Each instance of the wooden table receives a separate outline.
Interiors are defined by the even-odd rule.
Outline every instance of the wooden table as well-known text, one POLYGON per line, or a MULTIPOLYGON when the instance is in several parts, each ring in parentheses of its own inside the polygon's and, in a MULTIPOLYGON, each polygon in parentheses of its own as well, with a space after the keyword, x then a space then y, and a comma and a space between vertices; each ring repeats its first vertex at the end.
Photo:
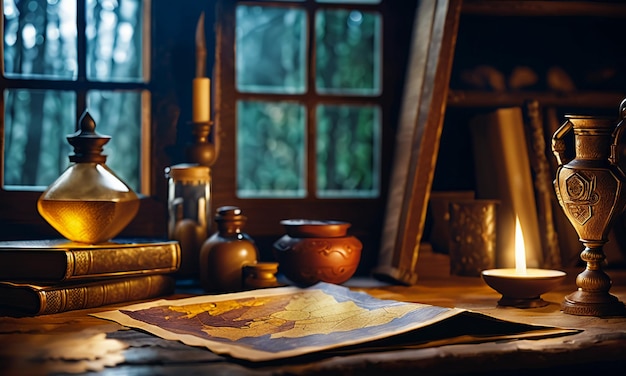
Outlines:
MULTIPOLYGON (((499 374, 563 374, 567 372, 598 374, 603 371, 626 369, 626 318, 605 318, 573 316, 560 313, 560 304, 564 296, 575 289, 574 279, 579 270, 567 270, 568 278, 558 290, 542 295, 550 304, 544 308, 524 309, 496 307, 499 294, 487 287, 479 277, 449 276, 448 259, 445 255, 423 252, 420 256, 420 279, 417 285, 409 287, 378 284, 366 279, 354 279, 348 285, 352 288, 366 291, 379 298, 421 302, 440 306, 465 308, 500 318, 528 323, 582 329, 580 334, 536 340, 516 340, 385 351, 319 358, 314 361, 296 362, 258 366, 238 363, 201 348, 190 347, 177 342, 163 340, 146 333, 125 328, 115 323, 91 317, 88 313, 112 309, 112 307, 27 318, 0 317, 0 375, 20 375, 62 373, 134 374, 138 375, 181 374, 263 375, 268 374, 336 375, 393 373, 398 374, 416 374, 420 371, 429 375, 478 374, 482 375, 499 374)), ((607 270, 614 283, 611 292, 626 302, 626 270, 607 270)))

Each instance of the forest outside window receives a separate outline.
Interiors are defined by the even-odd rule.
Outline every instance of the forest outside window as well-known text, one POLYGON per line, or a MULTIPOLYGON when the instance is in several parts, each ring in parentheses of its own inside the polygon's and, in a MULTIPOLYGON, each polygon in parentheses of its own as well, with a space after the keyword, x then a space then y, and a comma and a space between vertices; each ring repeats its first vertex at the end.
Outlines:
POLYGON ((2 188, 7 191, 42 190, 53 182, 69 165, 68 155, 73 152, 65 137, 74 132, 79 114, 87 108, 96 122, 98 132, 113 137, 104 147, 108 166, 130 185, 136 192, 150 194, 148 158, 142 157, 147 152, 150 140, 148 134, 150 97, 147 87, 149 80, 150 0, 5 0, 3 4, 3 68, 1 81, 3 90, 2 127, 2 188))
POLYGON ((380 1, 311 1, 241 2, 236 5, 235 61, 236 113, 236 193, 239 198, 378 198, 380 194, 382 115, 380 100, 382 92, 382 14, 371 5, 380 1))

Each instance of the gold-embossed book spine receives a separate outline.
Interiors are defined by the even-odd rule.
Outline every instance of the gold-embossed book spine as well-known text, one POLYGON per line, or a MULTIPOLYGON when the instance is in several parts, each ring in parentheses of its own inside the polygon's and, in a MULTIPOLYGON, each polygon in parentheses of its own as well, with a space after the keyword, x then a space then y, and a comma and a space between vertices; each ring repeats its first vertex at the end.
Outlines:
POLYGON ((81 309, 94 308, 112 304, 129 302, 154 298, 173 293, 175 285, 175 281, 173 277, 166 275, 150 275, 146 276, 118 278, 78 284, 74 283, 44 286, 6 282, 0 282, 0 306, 33 315, 43 315, 81 309))
POLYGON ((172 242, 159 245, 150 245, 116 249, 112 248, 105 251, 98 249, 74 250, 67 252, 68 259, 65 280, 73 279, 117 276, 133 274, 153 274, 174 272, 178 269, 180 262, 180 252, 178 243, 172 242))
POLYGON ((180 244, 175 241, 154 241, 119 243, 111 243, 96 245, 86 245, 64 241, 45 240, 43 241, 28 241, 0 242, 0 280, 31 282, 35 281, 48 282, 57 282, 103 278, 157 274, 164 274, 176 272, 180 266, 180 244))

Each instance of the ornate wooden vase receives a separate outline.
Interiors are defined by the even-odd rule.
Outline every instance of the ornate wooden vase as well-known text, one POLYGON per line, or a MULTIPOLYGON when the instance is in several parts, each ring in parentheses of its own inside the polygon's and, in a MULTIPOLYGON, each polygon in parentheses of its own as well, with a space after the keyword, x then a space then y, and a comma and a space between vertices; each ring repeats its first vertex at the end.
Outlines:
POLYGON ((626 177, 619 161, 620 140, 626 116, 626 99, 621 103, 619 123, 615 119, 587 116, 566 116, 566 121, 554 134, 552 140, 552 149, 558 164, 554 186, 559 203, 566 216, 575 229, 585 249, 581 253, 581 259, 586 262, 586 269, 575 278, 578 290, 566 296, 562 306, 563 312, 574 315, 597 316, 607 316, 626 315, 625 305, 609 292, 612 281, 602 268, 605 258, 603 246, 608 240, 608 234, 614 219, 622 213, 626 204, 626 192, 624 188, 626 177), (575 159, 566 160, 566 145, 563 137, 573 128, 575 143, 575 159))

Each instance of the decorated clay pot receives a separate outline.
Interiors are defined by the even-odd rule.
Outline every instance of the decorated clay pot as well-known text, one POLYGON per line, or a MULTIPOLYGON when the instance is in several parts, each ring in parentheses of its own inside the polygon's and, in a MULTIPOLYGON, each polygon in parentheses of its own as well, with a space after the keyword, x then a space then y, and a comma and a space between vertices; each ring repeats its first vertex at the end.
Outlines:
POLYGON ((358 266, 361 256, 362 244, 356 237, 347 235, 347 231, 350 226, 347 222, 298 219, 280 221, 286 230, 286 234, 274 243, 274 255, 279 264, 279 271, 295 284, 303 286, 309 286, 319 282, 325 282, 337 284, 344 283, 353 276, 358 266))

